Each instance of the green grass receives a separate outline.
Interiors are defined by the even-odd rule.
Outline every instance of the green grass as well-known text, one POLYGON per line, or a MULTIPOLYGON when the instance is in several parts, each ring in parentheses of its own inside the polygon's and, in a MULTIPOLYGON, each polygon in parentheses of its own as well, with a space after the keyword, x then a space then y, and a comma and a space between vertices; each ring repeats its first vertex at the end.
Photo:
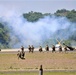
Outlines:
MULTIPOLYGON (((1 72, 0 75, 11 75, 9 74, 14 75, 39 75, 39 72, 1 72)), ((76 72, 44 72, 43 75, 76 75, 76 72)))
POLYGON ((38 75, 38 73, 34 72, 30 73, 32 72, 26 72, 24 73, 20 72, 22 73, 18 72, 20 73, 16 72, 18 73, 15 72, 13 73, 0 73, 0 75, 38 75))
POLYGON ((45 72, 44 75, 76 75, 76 72, 45 72))

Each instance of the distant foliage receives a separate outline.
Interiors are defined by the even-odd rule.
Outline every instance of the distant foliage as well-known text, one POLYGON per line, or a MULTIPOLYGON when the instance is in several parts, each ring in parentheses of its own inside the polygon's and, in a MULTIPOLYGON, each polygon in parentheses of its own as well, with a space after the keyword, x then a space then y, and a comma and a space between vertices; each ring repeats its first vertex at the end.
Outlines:
POLYGON ((69 11, 65 9, 60 9, 62 10, 57 10, 55 14, 57 16, 64 16, 68 18, 71 22, 76 22, 76 11, 74 9, 70 11, 69 11))
POLYGON ((76 11, 75 10, 71 10, 73 11, 68 12, 67 16, 66 16, 70 21, 75 22, 76 22, 76 11))
POLYGON ((8 32, 9 34, 7 27, 6 27, 2 24, 0 22, 0 48, 5 48, 10 47, 8 45, 10 36, 9 36, 8 32))
MULTIPOLYGON (((44 17, 45 16, 51 16, 52 14, 51 13, 47 13, 43 14, 39 12, 34 12, 32 11, 28 13, 25 13, 24 12, 23 17, 27 19, 27 21, 34 22, 38 21, 39 19, 44 17)), ((70 11, 65 9, 60 9, 62 10, 57 10, 54 14, 54 15, 59 16, 67 17, 71 22, 76 22, 76 11, 74 9, 70 11)))
POLYGON ((65 9, 60 9, 62 10, 57 10, 54 14, 54 15, 59 16, 65 16, 66 18, 66 14, 67 15, 69 11, 65 9))
POLYGON ((65 9, 60 9, 62 10, 57 10, 56 13, 62 13, 69 12, 69 11, 65 9))
POLYGON ((31 12, 23 14, 24 18, 28 19, 27 20, 27 21, 34 22, 35 22, 41 18, 43 18, 43 14, 38 12, 35 12, 31 11, 31 12))
POLYGON ((48 13, 43 14, 39 12, 35 12, 31 11, 31 12, 23 14, 23 17, 27 19, 27 21, 34 22, 38 21, 39 19, 44 17, 45 16, 51 15, 52 14, 48 13))

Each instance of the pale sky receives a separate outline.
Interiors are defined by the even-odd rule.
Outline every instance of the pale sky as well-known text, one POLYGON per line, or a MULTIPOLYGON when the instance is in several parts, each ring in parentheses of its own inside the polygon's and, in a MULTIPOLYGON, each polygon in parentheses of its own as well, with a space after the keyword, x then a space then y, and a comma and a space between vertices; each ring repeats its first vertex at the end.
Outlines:
POLYGON ((69 10, 75 9, 76 11, 76 0, 0 0, 0 16, 10 12, 16 12, 20 14, 32 11, 36 12, 49 13, 53 13, 51 14, 55 13, 58 9, 64 9, 62 8, 69 10))

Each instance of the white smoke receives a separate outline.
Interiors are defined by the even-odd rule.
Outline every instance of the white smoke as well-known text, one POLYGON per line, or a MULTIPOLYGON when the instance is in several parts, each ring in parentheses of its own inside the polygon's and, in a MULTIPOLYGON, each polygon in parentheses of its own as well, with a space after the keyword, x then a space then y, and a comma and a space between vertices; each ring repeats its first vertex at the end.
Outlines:
MULTIPOLYGON (((14 13, 10 14, 5 15, 7 16, 2 17, 2 21, 7 23, 7 24, 11 30, 12 31, 11 35, 11 39, 10 43, 13 43, 15 47, 18 46, 19 47, 21 45, 28 46, 29 45, 33 45, 38 46, 44 41, 45 41, 50 38, 54 38, 56 37, 52 34, 56 33, 56 31, 63 29, 65 29, 69 27, 71 23, 66 19, 68 18, 63 17, 59 17, 53 16, 49 17, 51 16, 47 16, 41 19, 40 19, 36 22, 29 22, 24 18, 22 17, 24 16, 20 16, 14 13), (16 36, 17 37, 19 42, 16 42, 15 38, 13 37, 16 36)), ((65 32, 65 36, 63 33, 64 37, 67 36, 65 32)), ((59 36, 58 34, 57 36, 59 36)))

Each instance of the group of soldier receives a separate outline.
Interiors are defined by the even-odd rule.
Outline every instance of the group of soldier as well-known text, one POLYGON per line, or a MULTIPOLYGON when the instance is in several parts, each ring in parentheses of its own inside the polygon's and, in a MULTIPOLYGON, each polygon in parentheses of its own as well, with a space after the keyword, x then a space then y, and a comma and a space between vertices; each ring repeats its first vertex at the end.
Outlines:
MULTIPOLYGON (((52 52, 55 52, 56 50, 56 48, 53 44, 52 46, 52 52)), ((60 46, 58 48, 60 53, 61 51, 62 53, 62 46, 60 46)), ((67 47, 65 45, 64 49, 65 53, 67 51, 67 47)))
MULTIPOLYGON (((49 51, 49 47, 50 46, 46 45, 45 50, 48 51, 49 51)), ((41 52, 43 51, 42 46, 39 47, 39 48, 40 53, 41 52)))
MULTIPOLYGON (((34 50, 34 46, 32 45, 31 47, 29 44, 28 49, 30 54, 31 51, 33 54, 34 50)), ((52 52, 55 52, 56 50, 56 49, 55 45, 52 45, 52 52)), ((42 52, 43 50, 42 46, 39 46, 39 52, 42 52)), ((49 47, 50 46, 46 45, 45 50, 48 51, 49 51, 49 47)), ((59 52, 62 52, 62 46, 59 46, 59 52)), ((65 45, 64 49, 65 53, 67 51, 67 47, 65 45)))
MULTIPOLYGON (((22 59, 26 59, 24 58, 25 54, 24 48, 25 47, 21 46, 21 51, 18 51, 18 55, 17 53, 18 57, 18 59, 21 58, 22 59)), ((31 45, 28 46, 29 53, 32 52, 33 53, 35 48, 34 47, 33 45, 29 46, 31 45)), ((53 44, 52 47, 52 53, 56 51, 56 48, 53 44)), ((45 50, 48 51, 49 51, 49 47, 50 46, 46 45, 45 50)), ((42 46, 39 47, 39 52, 42 52, 43 50, 42 46)), ((59 52, 62 52, 62 46, 59 46, 59 52)), ((64 47, 64 51, 67 51, 67 47, 64 47)))
MULTIPOLYGON (((35 48, 32 44, 31 47, 29 44, 28 49, 30 54, 31 51, 33 53, 35 48)), ((56 50, 56 49, 55 45, 52 45, 52 52, 55 52, 56 50)), ((39 50, 38 48, 39 52, 40 52, 44 51, 43 50, 42 46, 39 46, 39 50)), ((49 47, 50 46, 46 45, 45 50, 48 51, 49 51, 49 47)), ((59 52, 62 52, 62 46, 59 46, 59 52)), ((64 50, 65 51, 67 51, 67 47, 65 45, 64 50)))
MULTIPOLYGON (((33 54, 34 50, 34 46, 32 45, 31 47, 29 44, 28 49, 30 54, 31 51, 33 54)), ((45 49, 47 50, 45 51, 49 51, 49 46, 47 44, 45 49)), ((39 48, 39 52, 42 52, 43 50, 41 45, 39 48)))
POLYGON ((30 54, 31 51, 33 54, 34 50, 34 46, 32 45, 31 47, 29 44, 28 49, 30 54))

